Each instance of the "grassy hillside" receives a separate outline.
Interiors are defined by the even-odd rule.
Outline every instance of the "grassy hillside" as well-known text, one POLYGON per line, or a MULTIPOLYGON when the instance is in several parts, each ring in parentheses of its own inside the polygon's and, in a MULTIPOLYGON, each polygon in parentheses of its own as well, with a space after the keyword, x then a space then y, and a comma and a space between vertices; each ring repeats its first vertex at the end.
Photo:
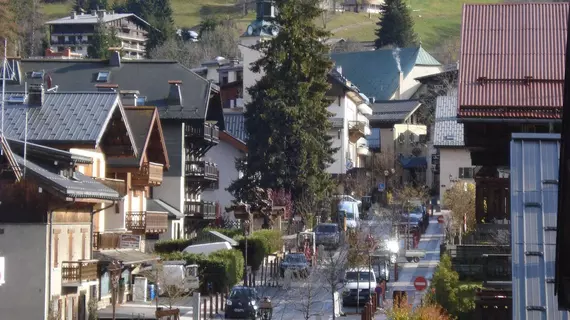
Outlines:
MULTIPOLYGON (((409 0, 409 4, 412 8, 415 21, 415 27, 424 47, 428 50, 436 48, 443 39, 458 38, 460 31, 461 14, 463 3, 495 3, 499 0, 409 0)), ((200 16, 214 15, 222 17, 230 17, 236 20, 241 29, 245 29, 254 16, 253 12, 243 17, 240 8, 235 6, 235 0, 171 0, 176 25, 180 27, 192 27, 200 24, 200 16)), ((348 38, 359 41, 370 41, 375 39, 374 32, 379 15, 372 15, 371 19, 367 14, 346 12, 331 15, 326 28, 334 33, 334 37, 348 38)), ((50 19, 69 15, 70 5, 44 5, 44 12, 50 19)), ((321 18, 317 23, 322 23, 321 18)))

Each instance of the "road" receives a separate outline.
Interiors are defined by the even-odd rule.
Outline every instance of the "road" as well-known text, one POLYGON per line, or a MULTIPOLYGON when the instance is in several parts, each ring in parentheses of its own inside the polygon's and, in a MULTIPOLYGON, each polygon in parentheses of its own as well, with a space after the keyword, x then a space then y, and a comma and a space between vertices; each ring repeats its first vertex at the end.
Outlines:
MULTIPOLYGON (((333 305, 332 294, 326 287, 326 283, 318 275, 323 273, 324 267, 317 269, 309 279, 297 279, 276 287, 257 287, 260 296, 270 296, 275 306, 273 319, 280 320, 296 320, 305 319, 305 314, 311 314, 311 320, 325 320, 332 319, 333 305)), ((438 263, 440 246, 443 236, 443 226, 437 223, 438 214, 430 218, 430 223, 425 234, 420 238, 419 249, 426 250, 426 257, 418 263, 409 263, 404 259, 398 260, 399 270, 399 280, 394 283, 394 269, 391 276, 392 281, 388 283, 385 306, 390 306, 392 302, 391 298, 394 290, 407 291, 409 302, 416 306, 421 303, 422 293, 416 291, 413 285, 414 279, 419 276, 425 277, 429 282, 438 263)), ((146 316, 139 319, 152 319, 155 310, 154 303, 139 304, 128 303, 119 307, 118 314, 124 315, 123 319, 138 319, 137 315, 146 316)), ((181 309, 181 320, 191 320, 193 312, 189 299, 178 302, 176 307, 181 309)), ((372 223, 366 227, 378 238, 383 237, 387 231, 385 225, 372 223)), ((341 309, 347 315, 341 319, 351 320, 361 319, 354 307, 341 309)), ((100 311, 100 316, 106 316, 110 314, 110 307, 100 311)), ((385 314, 379 314, 374 318, 377 320, 386 319, 385 314)), ((217 318, 223 318, 220 314, 217 318)))

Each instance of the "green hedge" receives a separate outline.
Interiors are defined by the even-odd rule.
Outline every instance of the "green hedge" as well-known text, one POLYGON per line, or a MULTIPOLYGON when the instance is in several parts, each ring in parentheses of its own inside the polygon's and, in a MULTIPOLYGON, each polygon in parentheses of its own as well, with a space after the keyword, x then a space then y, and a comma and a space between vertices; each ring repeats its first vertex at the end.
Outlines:
POLYGON ((191 244, 192 239, 176 239, 172 240, 161 240, 156 243, 154 248, 156 253, 162 254, 163 253, 167 253, 178 252, 182 251, 191 244))
POLYGON ((206 256, 202 254, 194 254, 179 252, 166 253, 161 255, 164 260, 184 260, 188 264, 197 264, 199 269, 200 281, 200 290, 204 293, 208 292, 208 283, 211 283, 213 292, 225 292, 226 288, 231 288, 241 280, 243 276, 244 264, 244 259, 241 251, 233 250, 222 250, 206 256))
MULTIPOLYGON (((281 232, 274 230, 260 230, 252 233, 247 239, 247 263, 254 271, 258 271, 265 257, 274 252, 282 250, 283 242, 281 232)), ((245 256, 245 238, 242 236, 237 239, 239 243, 239 248, 245 256)))
POLYGON ((215 231, 220 233, 230 238, 235 239, 243 235, 243 230, 239 229, 230 229, 220 228, 216 228, 206 227, 208 228, 204 228, 202 232, 206 233, 210 231, 215 231))

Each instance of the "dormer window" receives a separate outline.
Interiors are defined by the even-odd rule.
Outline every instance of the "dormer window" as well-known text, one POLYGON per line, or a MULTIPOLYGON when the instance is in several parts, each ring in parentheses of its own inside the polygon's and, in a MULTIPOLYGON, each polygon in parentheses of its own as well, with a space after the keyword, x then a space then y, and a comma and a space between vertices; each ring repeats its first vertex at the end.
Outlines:
POLYGON ((98 73, 96 80, 98 82, 107 82, 109 80, 110 72, 108 71, 102 71, 98 73))
POLYGON ((146 102, 146 98, 148 97, 145 96, 140 96, 136 98, 136 105, 139 106, 145 106, 146 102))
POLYGON ((6 102, 14 104, 23 104, 25 101, 25 96, 21 95, 23 96, 10 96, 6 101, 6 102))
POLYGON ((33 79, 43 79, 44 73, 43 71, 33 71, 30 76, 33 79))

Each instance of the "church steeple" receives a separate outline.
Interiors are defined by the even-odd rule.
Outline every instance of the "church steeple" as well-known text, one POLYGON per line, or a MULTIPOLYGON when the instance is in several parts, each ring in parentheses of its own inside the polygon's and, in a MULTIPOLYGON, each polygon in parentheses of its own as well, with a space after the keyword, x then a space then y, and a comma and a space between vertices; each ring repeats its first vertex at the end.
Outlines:
POLYGON ((277 14, 277 9, 274 0, 256 0, 256 19, 247 27, 246 31, 242 37, 269 37, 276 36, 278 32, 278 28, 273 21, 277 14))

